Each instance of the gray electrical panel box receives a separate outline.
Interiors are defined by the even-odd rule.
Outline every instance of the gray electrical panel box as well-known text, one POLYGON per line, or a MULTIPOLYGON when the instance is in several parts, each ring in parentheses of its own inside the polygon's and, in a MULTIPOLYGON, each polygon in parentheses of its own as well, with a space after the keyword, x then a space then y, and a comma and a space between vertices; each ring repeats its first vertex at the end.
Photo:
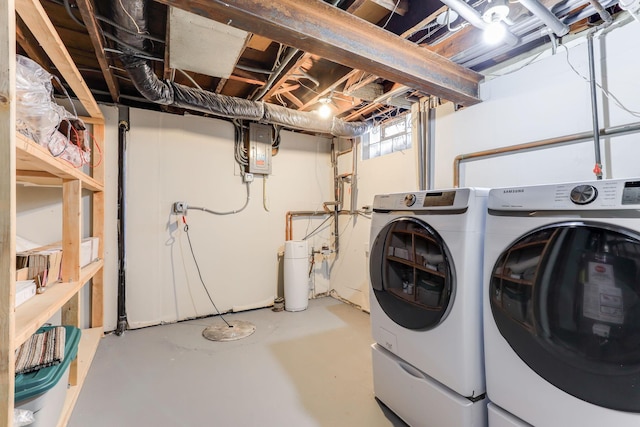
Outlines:
POLYGON ((249 130, 248 157, 249 161, 248 170, 249 173, 267 175, 271 173, 272 145, 272 131, 271 126, 255 123, 250 123, 249 130))

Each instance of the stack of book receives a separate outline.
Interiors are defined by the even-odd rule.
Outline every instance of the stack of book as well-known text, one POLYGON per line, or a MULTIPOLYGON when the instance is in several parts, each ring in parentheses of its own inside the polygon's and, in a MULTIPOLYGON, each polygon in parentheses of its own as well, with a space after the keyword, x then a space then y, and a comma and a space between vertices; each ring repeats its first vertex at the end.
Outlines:
POLYGON ((34 280, 39 293, 43 292, 48 284, 56 283, 60 278, 62 259, 62 250, 57 248, 53 248, 43 249, 38 248, 23 252, 16 253, 16 270, 27 268, 26 280, 34 280))

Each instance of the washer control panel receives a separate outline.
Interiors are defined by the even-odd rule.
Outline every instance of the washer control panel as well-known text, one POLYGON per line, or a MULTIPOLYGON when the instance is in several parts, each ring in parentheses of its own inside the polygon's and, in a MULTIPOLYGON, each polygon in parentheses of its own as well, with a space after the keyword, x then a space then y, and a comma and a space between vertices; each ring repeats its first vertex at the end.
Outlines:
POLYGON ((573 188, 570 193, 570 200, 574 203, 578 205, 584 205, 588 204, 592 202, 597 198, 598 192, 596 188, 592 185, 585 184, 579 185, 573 188))

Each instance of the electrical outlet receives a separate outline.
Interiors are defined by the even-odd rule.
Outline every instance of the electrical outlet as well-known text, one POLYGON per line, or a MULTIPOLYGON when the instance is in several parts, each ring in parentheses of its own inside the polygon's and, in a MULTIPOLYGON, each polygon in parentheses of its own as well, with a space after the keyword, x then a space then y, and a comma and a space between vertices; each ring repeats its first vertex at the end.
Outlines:
POLYGON ((178 201, 179 202, 174 202, 173 207, 173 213, 177 215, 186 215, 187 213, 188 206, 186 202, 178 201))
POLYGON ((251 173, 245 173, 243 179, 245 183, 249 183, 254 181, 254 175, 251 173))

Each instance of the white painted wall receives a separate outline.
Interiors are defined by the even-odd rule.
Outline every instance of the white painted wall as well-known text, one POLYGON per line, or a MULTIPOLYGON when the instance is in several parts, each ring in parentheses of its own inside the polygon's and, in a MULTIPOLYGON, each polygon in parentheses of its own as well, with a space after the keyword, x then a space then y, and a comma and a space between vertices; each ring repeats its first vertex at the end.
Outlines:
MULTIPOLYGON (((131 128, 128 139, 127 158, 127 240, 127 306, 129 323, 132 328, 211 314, 215 312, 199 280, 180 218, 171 214, 172 202, 179 201, 217 211, 237 210, 244 204, 246 192, 234 160, 233 127, 230 122, 194 116, 178 116, 140 110, 131 110, 131 128)), ((208 290, 220 311, 265 305, 277 295, 281 267, 279 254, 283 249, 285 234, 285 213, 289 210, 322 210, 322 203, 332 197, 332 179, 329 152, 331 140, 282 131, 281 151, 273 159, 272 174, 266 182, 267 210, 263 207, 263 180, 259 175, 251 185, 251 200, 245 211, 232 215, 218 216, 194 210, 188 212, 189 233, 202 275, 208 290)), ((301 238, 319 224, 320 220, 296 219, 294 225, 294 239, 301 238)), ((316 289, 323 286, 328 291, 328 283, 316 278, 316 289)), ((310 241, 310 246, 321 246, 321 236, 310 241)))
MULTIPOLYGON (((440 187, 452 186, 453 180, 453 161, 456 155, 592 130, 592 120, 589 83, 572 70, 568 63, 566 50, 560 46, 556 55, 547 57, 516 72, 490 80, 481 86, 484 102, 454 113, 450 104, 437 110, 436 145, 436 185, 440 187)), ((596 179, 592 171, 595 164, 593 142, 583 143, 463 163, 460 185, 493 187, 596 179)), ((631 110, 640 111, 640 89, 637 70, 640 66, 640 45, 629 42, 640 38, 640 24, 635 21, 595 40, 597 81, 613 93, 631 110)), ((638 151, 638 134, 601 140, 601 147, 605 178, 617 178, 640 175, 636 159, 638 151)), ((607 127, 640 121, 640 117, 634 117, 603 97, 599 93, 600 127, 607 127)), ((569 61, 579 73, 588 78, 588 57, 586 40, 569 49, 569 61)))
MULTIPOLYGON (((368 254, 371 220, 362 216, 340 216, 340 251, 333 263, 331 285, 338 295, 361 307, 364 311, 369 311, 369 264, 368 254)), ((364 161, 361 160, 361 153, 359 149, 356 154, 358 161, 357 208, 373 204, 373 199, 376 194, 390 193, 414 190, 418 190, 417 171, 417 156, 414 142, 412 149, 407 150, 364 161)), ((352 158, 349 154, 340 162, 340 173, 350 171, 352 158)))

